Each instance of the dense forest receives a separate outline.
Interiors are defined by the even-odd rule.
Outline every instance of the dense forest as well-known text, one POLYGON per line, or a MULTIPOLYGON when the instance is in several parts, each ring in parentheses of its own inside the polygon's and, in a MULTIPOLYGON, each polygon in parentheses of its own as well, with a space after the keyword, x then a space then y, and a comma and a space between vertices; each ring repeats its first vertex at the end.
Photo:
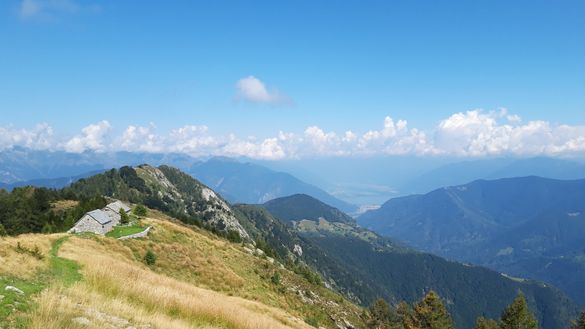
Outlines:
MULTIPOLYGON (((369 318, 367 322, 369 327, 380 329, 412 329, 416 328, 435 329, 451 329, 455 327, 450 315, 441 299, 434 291, 430 291, 419 301, 412 305, 402 302, 393 307, 388 305, 384 299, 377 299, 369 308, 369 318)), ((482 317, 478 317, 473 328, 476 329, 538 329, 538 322, 534 315, 529 309, 523 294, 519 293, 513 301, 502 311, 501 316, 498 320, 482 317)), ((580 329, 579 324, 580 319, 573 323, 573 328, 580 329)), ((584 312, 581 317, 585 316, 584 312)))
POLYGON ((0 233, 14 235, 25 233, 50 233, 67 231, 85 212, 106 206, 106 200, 100 195, 77 197, 72 191, 30 187, 16 188, 10 192, 0 189, 0 233))

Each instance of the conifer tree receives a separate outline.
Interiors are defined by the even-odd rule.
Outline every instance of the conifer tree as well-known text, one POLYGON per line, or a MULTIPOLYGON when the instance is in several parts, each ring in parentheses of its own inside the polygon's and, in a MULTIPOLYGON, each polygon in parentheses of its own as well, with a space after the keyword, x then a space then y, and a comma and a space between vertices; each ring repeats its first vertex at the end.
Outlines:
POLYGON ((417 324, 420 329, 453 329, 454 325, 446 308, 440 299, 440 297, 433 291, 431 291, 420 301, 414 306, 414 314, 417 324))
POLYGON ((120 223, 123 224, 128 224, 130 219, 129 218, 128 214, 126 213, 124 209, 120 209, 119 213, 120 215, 120 223))
POLYGON ((528 308, 524 295, 520 292, 514 300, 504 311, 501 318, 501 329, 537 329, 538 325, 537 321, 533 315, 528 308))
POLYGON ((414 312, 411 306, 405 302, 402 302, 397 305, 396 310, 396 321, 394 321, 394 329, 419 329, 415 316, 414 312))
POLYGON ((499 329, 499 325, 498 322, 492 319, 488 319, 483 317, 479 317, 476 322, 474 328, 475 329, 499 329))
POLYGON ((139 204, 134 207, 133 212, 136 216, 143 217, 147 215, 147 208, 143 205, 139 204))
POLYGON ((383 329, 390 328, 391 311, 389 306, 384 299, 379 298, 373 302, 369 308, 370 314, 369 328, 383 329))
POLYGON ((580 315, 578 319, 571 324, 571 329, 585 329, 585 311, 583 311, 580 315))

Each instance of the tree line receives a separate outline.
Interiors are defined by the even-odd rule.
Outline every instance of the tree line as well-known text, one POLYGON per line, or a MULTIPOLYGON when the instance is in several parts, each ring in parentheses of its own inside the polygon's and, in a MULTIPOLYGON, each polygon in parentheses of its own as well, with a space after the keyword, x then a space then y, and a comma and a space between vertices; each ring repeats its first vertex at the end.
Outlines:
MULTIPOLYGON (((447 309, 438 294, 431 290, 419 301, 412 305, 402 302, 392 308, 382 297, 376 300, 370 305, 367 323, 369 328, 376 329, 454 329, 455 327, 452 319, 447 309)), ((538 329, 538 322, 533 314, 529 309, 523 294, 519 293, 512 303, 504 309, 499 319, 490 319, 483 317, 479 317, 476 321, 474 329, 538 329)), ((585 329, 585 311, 583 311, 577 320, 573 321, 570 329, 585 329)))
POLYGON ((89 197, 79 197, 75 194, 66 190, 57 190, 44 188, 30 187, 16 188, 10 192, 0 189, 0 235, 16 235, 26 233, 52 233, 65 231, 72 227, 77 220, 85 213, 92 210, 102 208, 108 203, 103 196, 97 195, 89 197), (55 207, 55 202, 65 200, 73 201, 69 207, 55 207))

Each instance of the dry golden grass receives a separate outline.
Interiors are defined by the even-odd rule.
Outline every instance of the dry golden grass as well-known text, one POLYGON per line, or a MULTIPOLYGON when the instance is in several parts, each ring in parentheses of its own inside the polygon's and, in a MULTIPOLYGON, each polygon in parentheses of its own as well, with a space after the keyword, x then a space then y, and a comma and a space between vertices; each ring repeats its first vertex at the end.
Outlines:
POLYGON ((146 221, 155 227, 148 240, 136 240, 130 241, 126 244, 139 254, 143 254, 146 249, 150 249, 158 255, 157 268, 163 270, 168 274, 180 279, 195 283, 199 286, 222 291, 235 292, 244 286, 244 279, 228 266, 227 258, 233 250, 232 243, 197 233, 190 229, 174 223, 150 219, 146 221))
POLYGON ((51 206, 55 211, 67 210, 76 207, 79 203, 78 201, 74 200, 59 200, 57 201, 52 203, 51 206))
POLYGON ((281 310, 243 299, 196 287, 187 283, 155 273, 139 263, 129 263, 125 256, 114 256, 115 252, 101 253, 104 245, 91 239, 72 238, 63 245, 59 256, 78 261, 82 266, 83 280, 70 288, 50 289, 42 293, 37 301, 39 306, 31 316, 31 328, 75 328, 75 324, 70 320, 78 316, 86 316, 97 328, 104 324, 88 316, 88 310, 94 310, 108 316, 127 320, 134 325, 148 323, 157 328, 188 328, 199 327, 222 328, 309 328, 305 323, 281 310))
POLYGON ((287 270, 280 269, 278 264, 270 264, 267 260, 250 255, 238 244, 231 243, 214 235, 203 229, 187 227, 157 212, 150 212, 150 217, 144 220, 155 228, 146 240, 128 240, 123 242, 135 255, 137 259, 149 249, 153 250, 158 257, 154 270, 159 273, 202 287, 251 300, 259 301, 263 304, 286 310, 293 315, 301 318, 318 317, 322 325, 331 326, 331 317, 347 319, 356 324, 362 323, 359 317, 363 310, 348 302, 339 304, 344 298, 324 287, 311 285, 303 278, 287 270), (272 284, 270 278, 274 272, 280 272, 282 284, 278 286, 272 284), (319 300, 309 304, 302 295, 315 294, 319 296, 319 300))
MULTIPOLYGON (((30 321, 27 327, 40 329, 67 328, 125 328, 130 325, 140 329, 144 324, 157 328, 310 328, 302 319, 317 316, 322 326, 333 327, 330 317, 355 320, 361 310, 353 304, 340 302, 340 296, 323 287, 312 286, 295 274, 245 252, 241 245, 231 243, 201 229, 187 227, 155 211, 150 211, 149 216, 142 221, 154 227, 147 239, 116 240, 111 238, 95 236, 72 236, 64 242, 58 256, 75 261, 81 265, 82 280, 68 287, 62 286, 58 281, 50 281, 48 288, 34 298, 36 305, 27 315, 30 321), (144 266, 142 258, 147 250, 153 250, 157 256, 156 264, 151 267, 144 266), (320 296, 318 301, 307 303, 302 294, 309 291, 320 296), (270 282, 270 277, 277 270, 282 276, 280 288, 270 282), (73 320, 79 317, 89 318, 90 325, 81 326, 73 320), (342 303, 324 311, 332 301, 342 303)), ((0 240, 0 275, 9 275, 27 279, 49 269, 49 252, 53 242, 66 234, 26 235, 0 240), (41 261, 30 255, 16 252, 17 241, 29 248, 37 246, 46 257, 41 261)))
POLYGON ((29 279, 33 277, 40 271, 47 268, 48 264, 47 257, 51 248, 51 243, 61 235, 53 235, 49 236, 36 234, 25 234, 15 237, 6 237, 0 238, 0 274, 25 279, 29 279), (38 259, 29 254, 16 251, 19 242, 21 246, 33 250, 36 246, 45 257, 44 259, 38 259))

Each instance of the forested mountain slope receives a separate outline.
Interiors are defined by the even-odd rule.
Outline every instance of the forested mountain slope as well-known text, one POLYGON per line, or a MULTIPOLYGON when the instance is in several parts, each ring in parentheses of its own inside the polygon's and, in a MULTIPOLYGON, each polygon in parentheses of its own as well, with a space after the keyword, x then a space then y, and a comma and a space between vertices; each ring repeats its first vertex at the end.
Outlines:
POLYGON ((554 284, 581 303, 585 304, 585 228, 585 180, 555 180, 531 176, 488 181, 482 180, 463 185, 441 188, 426 194, 392 199, 385 203, 380 209, 368 212, 358 218, 359 224, 386 236, 402 241, 412 246, 453 259, 484 265, 512 275, 542 280, 554 284))
MULTIPOLYGON (((540 323, 544 328, 560 328, 568 325, 568 319, 575 315, 578 307, 562 293, 554 288, 538 282, 513 280, 489 269, 448 261, 440 257, 425 253, 417 252, 351 223, 331 222, 323 219, 321 214, 310 208, 303 214, 301 209, 306 209, 298 205, 296 218, 288 218, 287 222, 292 220, 296 233, 320 253, 313 254, 310 258, 323 257, 314 261, 316 265, 324 275, 341 285, 347 282, 359 282, 360 289, 352 291, 358 299, 367 304, 379 295, 395 303, 402 300, 411 302, 421 297, 424 292, 434 290, 444 299, 458 327, 463 328, 472 327, 476 318, 482 314, 495 319, 506 304, 510 302, 519 290, 525 293, 530 305, 537 310, 540 323), (345 272, 337 273, 337 268, 342 268, 345 272)), ((299 198, 290 197, 273 200, 269 204, 282 203, 294 208, 292 201, 299 198)))

